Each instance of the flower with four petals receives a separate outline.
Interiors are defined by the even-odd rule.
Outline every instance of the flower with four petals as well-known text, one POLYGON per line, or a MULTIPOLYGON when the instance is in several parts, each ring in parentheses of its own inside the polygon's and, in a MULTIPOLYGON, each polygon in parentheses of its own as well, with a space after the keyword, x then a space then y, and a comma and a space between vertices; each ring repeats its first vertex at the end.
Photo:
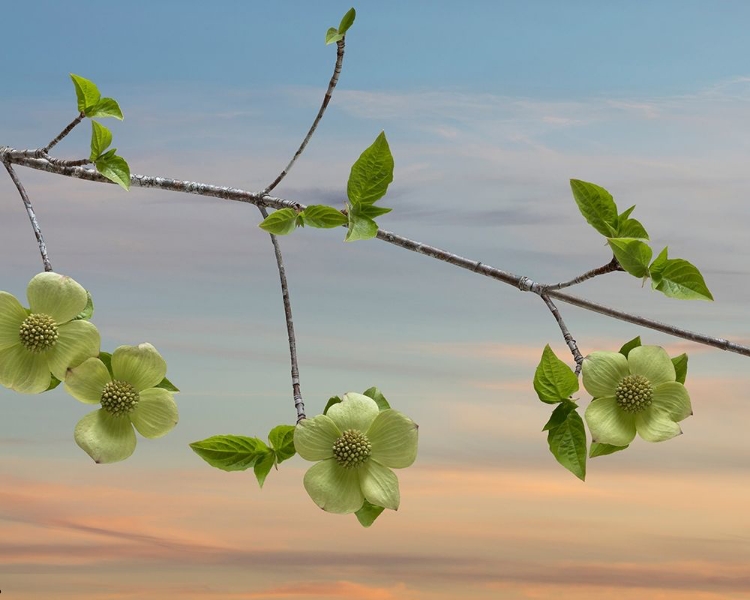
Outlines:
POLYGON ((676 373, 670 357, 663 348, 656 346, 640 346, 631 350, 626 358, 623 354, 612 352, 595 352, 586 357, 583 363, 582 372, 583 385, 593 398, 585 413, 586 420, 594 441, 619 446, 626 446, 635 438, 636 432, 644 439, 651 442, 665 441, 683 433, 678 423, 692 414, 690 398, 683 384, 676 381, 676 373))
POLYGON ((294 447, 301 457, 310 461, 319 461, 308 470, 304 477, 304 486, 313 501, 323 510, 343 514, 357 512, 363 505, 365 500, 376 506, 397 510, 400 502, 398 479, 391 469, 408 467, 414 462, 417 453, 418 427, 411 419, 392 409, 380 410, 375 400, 361 394, 349 392, 345 394, 342 401, 330 407, 327 414, 303 420, 297 425, 294 435, 294 447))
POLYGON ((99 354, 100 336, 95 326, 87 320, 75 318, 87 307, 87 291, 71 278, 52 272, 45 272, 34 276, 27 286, 27 297, 30 309, 24 308, 12 294, 0 291, 0 384, 18 392, 32 394, 44 392, 51 386, 51 375, 62 381, 68 368, 99 354))
POLYGON ((172 430, 178 419, 178 410, 171 392, 156 386, 161 383, 166 374, 166 363, 156 349, 148 342, 136 346, 119 346, 111 356, 111 370, 98 358, 91 358, 69 371, 65 381, 65 390, 79 401, 89 404, 101 404, 101 408, 84 416, 76 426, 74 435, 76 443, 98 463, 109 463, 124 460, 133 453, 136 445, 135 427, 142 436, 148 438, 158 438, 172 430))

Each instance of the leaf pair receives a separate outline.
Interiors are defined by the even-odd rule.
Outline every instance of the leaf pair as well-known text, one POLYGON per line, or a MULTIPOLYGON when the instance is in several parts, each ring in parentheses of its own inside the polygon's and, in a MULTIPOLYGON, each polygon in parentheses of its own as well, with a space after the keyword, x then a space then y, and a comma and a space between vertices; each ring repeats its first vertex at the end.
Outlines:
POLYGON ((668 259, 666 247, 652 263, 653 250, 644 240, 649 240, 647 232, 640 222, 630 217, 635 205, 618 215, 616 205, 610 193, 602 187, 591 183, 573 179, 570 183, 574 198, 581 213, 589 224, 606 237, 616 259, 625 271, 638 278, 652 277, 652 288, 672 298, 714 300, 699 270, 689 262, 683 259, 668 259))
MULTIPOLYGON (((99 173, 127 190, 130 186, 130 172, 128 163, 121 157, 116 155, 116 149, 107 150, 112 142, 112 134, 109 129, 97 122, 92 120, 92 126, 91 149, 89 159, 96 167, 99 173)), ((118 104, 113 98, 102 98, 97 86, 89 80, 71 73, 71 78, 75 87, 79 111, 89 118, 100 117, 98 118, 112 117, 122 120, 123 116, 118 104)))
POLYGON ((332 43, 336 43, 344 38, 345 34, 354 22, 356 16, 356 12, 354 8, 351 8, 343 17, 338 28, 329 28, 326 33, 326 46, 332 43))
POLYGON ((210 465, 225 471, 243 471, 252 467, 261 488, 271 468, 292 457, 296 452, 294 448, 294 426, 288 425, 280 425, 273 428, 268 435, 269 445, 258 438, 252 437, 229 435, 218 435, 190 444, 191 448, 210 465))

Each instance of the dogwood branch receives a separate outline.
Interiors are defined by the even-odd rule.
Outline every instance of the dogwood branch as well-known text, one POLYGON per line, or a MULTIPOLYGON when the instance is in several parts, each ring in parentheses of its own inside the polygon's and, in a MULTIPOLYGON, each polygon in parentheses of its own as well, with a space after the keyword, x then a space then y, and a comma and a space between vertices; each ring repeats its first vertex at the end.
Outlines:
POLYGON ((547 306, 556 320, 564 339, 572 354, 576 363, 576 367, 575 371, 576 375, 580 374, 584 358, 581 354, 576 343, 566 325, 557 307, 552 301, 547 294, 543 292, 540 296, 547 306))
POLYGON ((76 118, 51 141, 48 145, 41 149, 42 154, 48 154, 51 149, 55 146, 63 139, 85 118, 85 114, 82 111, 76 118))
MULTIPOLYGON (((548 297, 597 313, 694 342, 750 357, 750 347, 724 339, 688 330, 603 305, 556 290, 549 290, 548 287, 529 278, 511 273, 384 230, 378 230, 376 238, 403 248, 503 282, 539 295, 546 290, 548 297)), ((305 209, 303 204, 279 198, 230 187, 135 174, 131 176, 131 186, 160 189, 238 201, 277 209, 290 208, 300 211, 305 209)), ((112 183, 92 169, 81 167, 57 166, 44 159, 14 155, 12 149, 0 148, 1 160, 64 176, 110 184, 112 183)))
POLYGON ((550 291, 557 290, 579 284, 594 277, 612 272, 619 271, 624 272, 624 270, 615 257, 613 256, 612 260, 607 264, 587 272, 579 276, 568 281, 550 285, 545 288, 550 291))

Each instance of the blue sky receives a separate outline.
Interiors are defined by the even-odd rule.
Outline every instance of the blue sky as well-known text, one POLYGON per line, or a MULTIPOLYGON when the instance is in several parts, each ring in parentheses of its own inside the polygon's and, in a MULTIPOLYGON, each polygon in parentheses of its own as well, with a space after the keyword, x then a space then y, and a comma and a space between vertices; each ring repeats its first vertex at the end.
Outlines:
MULTIPOLYGON (((253 206, 163 192, 88 184, 19 168, 40 219, 55 270, 72 276, 92 291, 104 349, 150 340, 168 360, 170 377, 179 387, 180 425, 162 441, 140 441, 134 457, 121 465, 95 466, 72 442, 72 428, 88 410, 58 390, 35 399, 0 390, 0 472, 9 484, 0 495, 0 588, 20 598, 239 598, 357 598, 378 600, 468 597, 600 597, 716 600, 747 597, 748 531, 747 359, 705 349, 563 305, 559 306, 583 352, 613 349, 634 336, 690 355, 689 387, 696 415, 683 423, 684 436, 664 444, 635 443, 629 451, 591 462, 586 485, 555 465, 540 430, 550 411, 536 400, 530 379, 546 342, 565 357, 565 347, 550 315, 533 296, 379 242, 342 244, 343 231, 304 230, 282 240, 292 289, 303 389, 311 414, 322 409, 329 396, 379 385, 393 405, 420 423, 420 459, 400 474, 404 506, 366 531, 317 510, 299 483, 306 466, 299 458, 270 477, 262 494, 248 475, 213 472, 186 445, 219 432, 258 435, 294 418, 277 276, 268 238, 258 230, 253 206), (290 574, 283 554, 292 552, 301 569, 290 574), (248 547, 268 556, 260 567, 248 547), (58 573, 55 585, 37 577, 58 573)), ((358 5, 338 90, 310 146, 277 193, 293 201, 342 205, 350 164, 385 129, 396 161, 395 179, 383 204, 394 208, 380 226, 543 282, 564 280, 610 260, 600 238, 577 213, 567 180, 573 177, 600 183, 647 225, 656 252, 664 246, 701 267, 716 303, 669 301, 621 273, 587 283, 574 294, 746 344, 750 339, 750 247, 747 243, 750 131, 749 4, 742 2, 369 2, 358 5)), ((322 37, 351 5, 339 2, 162 2, 73 10, 64 2, 15 3, 4 8, 4 44, 14 55, 1 66, 0 145, 41 146, 76 115, 70 71, 91 79, 122 105, 126 120, 111 124, 117 148, 136 172, 261 190, 287 162, 316 112, 336 57, 322 37)), ((23 298, 26 282, 42 268, 26 215, 9 180, 0 178, 0 288, 23 298)), ((58 147, 58 157, 86 155, 89 131, 82 126, 58 147)))

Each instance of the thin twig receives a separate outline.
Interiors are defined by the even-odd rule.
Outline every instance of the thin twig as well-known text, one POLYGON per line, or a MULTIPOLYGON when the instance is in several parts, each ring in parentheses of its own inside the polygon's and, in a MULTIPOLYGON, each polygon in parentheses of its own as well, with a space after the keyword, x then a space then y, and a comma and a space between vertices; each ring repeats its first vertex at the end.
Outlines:
POLYGON ((48 145, 41 149, 43 154, 48 154, 50 150, 69 134, 85 117, 85 115, 82 111, 76 118, 51 141, 48 145))
POLYGON ((342 65, 344 56, 345 40, 342 39, 337 42, 337 57, 336 64, 321 106, 308 132, 298 149, 286 167, 268 187, 263 190, 262 195, 267 194, 277 186, 281 182, 291 169, 297 159, 304 150, 316 129, 332 97, 332 93, 337 84, 342 69, 342 65))
POLYGON ((556 320, 566 342, 573 356, 576 363, 575 371, 576 375, 580 374, 584 358, 581 354, 576 343, 566 325, 557 307, 545 292, 539 295, 547 306, 556 320))
MULTIPOLYGON (((131 187, 155 188, 248 203, 277 209, 292 208, 298 211, 304 210, 305 205, 280 198, 262 195, 235 188, 135 174, 131 176, 131 187)), ((610 317, 695 342, 750 357, 750 348, 724 339, 694 332, 595 303, 557 290, 548 290, 549 297, 610 317)), ((545 290, 545 286, 526 277, 522 277, 490 266, 384 230, 378 230, 377 238, 405 249, 425 255, 512 285, 522 290, 540 294, 545 290)), ((60 175, 115 185, 92 169, 81 167, 58 167, 43 159, 27 157, 17 157, 0 146, 0 157, 12 163, 60 175)))
POLYGON ((48 272, 52 271, 52 266, 48 256, 45 242, 32 205, 27 193, 11 164, 8 160, 4 160, 3 163, 18 191, 22 199, 37 240, 45 271, 48 272))
MULTIPOLYGON (((280 279, 288 338, 291 366, 291 376, 292 382, 294 403, 297 414, 297 423, 306 418, 304 404, 301 393, 298 362, 296 348, 296 339, 294 329, 289 291, 283 260, 279 244, 277 238, 274 234, 269 234, 273 246, 280 279)), ((264 219, 268 217, 266 209, 262 205, 258 207, 264 219)))
POLYGON ((545 288, 550 291, 557 290, 579 284, 594 277, 608 273, 618 271, 625 271, 614 256, 613 256, 612 260, 607 264, 589 271, 575 278, 568 281, 550 285, 545 288))

